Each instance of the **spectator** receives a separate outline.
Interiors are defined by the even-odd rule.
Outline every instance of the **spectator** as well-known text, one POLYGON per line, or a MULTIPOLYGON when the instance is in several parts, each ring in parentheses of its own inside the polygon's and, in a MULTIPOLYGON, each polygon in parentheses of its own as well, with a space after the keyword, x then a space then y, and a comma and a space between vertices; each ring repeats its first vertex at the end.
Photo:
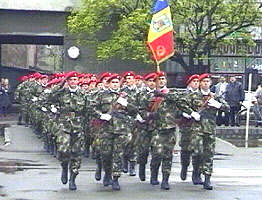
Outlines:
POLYGON ((11 104, 10 97, 10 91, 9 80, 5 78, 3 78, 1 79, 0 92, 0 115, 5 117, 7 113, 7 111, 11 104))
POLYGON ((226 114, 229 120, 229 122, 231 126, 235 126, 235 125, 239 126, 238 122, 237 124, 236 121, 236 115, 240 110, 241 105, 244 100, 245 96, 243 88, 241 83, 237 81, 236 82, 236 78, 234 75, 229 78, 229 82, 226 88, 225 96, 225 100, 226 100, 230 107, 230 110, 228 114, 226 114))
MULTIPOLYGON (((210 90, 213 92, 220 98, 224 100, 225 100, 226 88, 228 84, 225 77, 223 76, 221 76, 219 81, 220 82, 213 86, 214 87, 210 90)), ((229 125, 228 115, 224 112, 225 111, 219 110, 217 114, 216 122, 218 126, 221 126, 223 123, 226 127, 227 126, 229 125)))
POLYGON ((255 97, 257 101, 258 102, 254 105, 253 110, 255 115, 256 121, 256 126, 257 128, 260 124, 262 127, 262 84, 258 84, 257 91, 256 89, 255 97))

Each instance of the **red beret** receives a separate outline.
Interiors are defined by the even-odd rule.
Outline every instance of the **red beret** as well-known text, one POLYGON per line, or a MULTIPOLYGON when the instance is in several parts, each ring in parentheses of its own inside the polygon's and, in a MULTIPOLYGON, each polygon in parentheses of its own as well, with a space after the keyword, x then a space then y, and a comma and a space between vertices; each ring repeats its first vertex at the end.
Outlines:
POLYGON ((100 78, 101 82, 104 78, 108 77, 111 77, 112 73, 108 72, 105 72, 100 75, 100 78))
POLYGON ((81 73, 80 74, 79 72, 78 77, 81 78, 85 77, 85 74, 81 73))
POLYGON ((139 75, 137 75, 136 74, 135 79, 139 80, 143 80, 143 76, 139 75))
POLYGON ((41 79, 46 78, 48 78, 48 75, 43 75, 42 74, 41 79))
POLYGON ((91 80, 90 79, 89 84, 93 83, 97 83, 97 80, 91 80))
POLYGON ((90 82, 85 80, 80 82, 79 83, 80 86, 85 85, 89 85, 90 82))
POLYGON ((43 76, 39 73, 37 72, 33 74, 33 78, 34 78, 38 79, 42 77, 43 76))
POLYGON ((73 77, 78 77, 79 73, 75 71, 71 71, 66 74, 66 79, 73 77))
POLYGON ((90 79, 91 78, 93 77, 97 78, 97 75, 95 74, 89 74, 90 79))
POLYGON ((21 82, 22 82, 28 79, 28 78, 25 74, 24 76, 21 76, 17 79, 21 82))
POLYGON ((121 78, 122 77, 118 74, 112 74, 108 80, 106 81, 109 82, 113 80, 113 79, 117 79, 120 80, 121 78))
POLYGON ((166 73, 162 71, 158 71, 160 72, 157 72, 158 77, 166 76, 166 73))
POLYGON ((199 79, 199 75, 198 74, 194 74, 192 75, 187 79, 186 84, 187 86, 192 80, 196 79, 199 79))
POLYGON ((58 79, 53 79, 47 83, 48 88, 49 87, 53 85, 58 83, 64 79, 60 78, 56 78, 58 79))
POLYGON ((155 73, 148 73, 150 74, 146 74, 144 77, 144 80, 148 81, 146 80, 151 79, 153 78, 154 80, 157 78, 157 74, 155 73))
POLYGON ((206 78, 211 78, 211 75, 207 73, 206 73, 199 75, 199 81, 201 81, 206 78))
POLYGON ((124 72, 122 76, 124 78, 126 78, 126 76, 135 76, 135 73, 132 71, 126 71, 128 72, 124 72))

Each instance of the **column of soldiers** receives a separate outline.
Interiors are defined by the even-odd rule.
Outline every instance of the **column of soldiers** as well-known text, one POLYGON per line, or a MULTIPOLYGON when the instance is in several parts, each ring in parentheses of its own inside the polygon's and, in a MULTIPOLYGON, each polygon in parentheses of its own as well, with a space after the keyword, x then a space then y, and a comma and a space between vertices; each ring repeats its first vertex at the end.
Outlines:
POLYGON ((20 78, 20 82, 15 93, 15 99, 21 106, 18 124, 22 124, 23 120, 26 126, 31 126, 39 138, 43 140, 45 150, 53 155, 60 161, 62 170, 61 175, 61 182, 66 185, 69 181, 69 190, 77 190, 75 179, 80 171, 82 155, 88 157, 92 148, 92 156, 96 161, 97 166, 95 176, 96 181, 102 180, 102 171, 104 171, 103 186, 111 186, 113 190, 120 190, 119 178, 122 172, 127 173, 131 176, 136 176, 136 164, 139 165, 139 177, 141 181, 146 181, 146 164, 151 153, 150 172, 150 184, 159 185, 158 175, 161 165, 162 173, 161 189, 170 190, 169 179, 171 171, 174 147, 176 143, 176 128, 179 127, 181 135, 180 143, 181 149, 181 179, 186 180, 191 157, 193 167, 192 180, 194 185, 203 185, 203 189, 213 190, 210 180, 213 170, 213 161, 215 146, 215 119, 217 110, 228 111, 228 105, 223 101, 210 92, 211 78, 210 74, 192 75, 187 80, 187 90, 183 92, 167 88, 167 75, 163 72, 149 73, 144 76, 138 75, 131 71, 120 74, 106 72, 100 75, 79 73, 75 71, 65 73, 58 73, 47 76, 39 73, 29 74, 20 78), (203 182, 201 174, 206 178, 203 182))

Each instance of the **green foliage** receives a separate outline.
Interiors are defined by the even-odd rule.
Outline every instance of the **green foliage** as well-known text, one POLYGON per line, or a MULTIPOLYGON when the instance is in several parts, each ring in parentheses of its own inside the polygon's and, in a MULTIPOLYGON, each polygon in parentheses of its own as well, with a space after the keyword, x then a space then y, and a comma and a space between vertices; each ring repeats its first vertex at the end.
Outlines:
MULTIPOLYGON (((106 60, 115 57, 122 59, 130 59, 142 61, 146 63, 151 62, 146 45, 147 34, 152 15, 150 13, 153 0, 105 0, 101 1, 93 0, 83 0, 83 5, 81 9, 74 11, 68 19, 68 27, 71 32, 80 36, 79 42, 92 44, 97 49, 97 59, 102 60, 106 60)), ((188 50, 192 58, 203 58, 211 49, 215 49, 219 45, 224 44, 253 45, 254 42, 247 28, 251 26, 258 26, 261 18, 258 6, 255 0, 169 0, 173 17, 174 26, 178 29, 176 36, 178 41, 188 50)))

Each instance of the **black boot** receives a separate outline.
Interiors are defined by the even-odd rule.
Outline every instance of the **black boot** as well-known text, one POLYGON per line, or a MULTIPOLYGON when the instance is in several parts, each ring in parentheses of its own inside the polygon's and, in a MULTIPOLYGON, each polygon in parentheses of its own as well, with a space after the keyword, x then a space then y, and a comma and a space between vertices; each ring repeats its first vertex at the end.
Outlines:
POLYGON ((169 176, 170 175, 164 174, 163 177, 161 185, 161 189, 168 190, 170 189, 169 182, 168 184, 169 176))
POLYGON ((136 169, 135 171, 136 162, 130 162, 129 169, 129 175, 132 176, 136 176, 136 169))
POLYGON ((90 147, 88 147, 90 146, 86 147, 84 155, 86 158, 89 158, 90 154, 90 147))
POLYGON ((205 180, 203 184, 203 188, 207 190, 213 190, 213 186, 212 186, 210 181, 211 175, 205 175, 205 180))
POLYGON ((188 167, 184 165, 182 165, 181 172, 180 171, 180 176, 181 180, 186 180, 187 176, 187 173, 188 167))
POLYGON ((96 169, 95 178, 97 181, 101 180, 102 165, 101 161, 97 161, 97 165, 96 169))
POLYGON ((70 173, 69 186, 69 190, 76 190, 77 188, 76 183, 75 185, 75 181, 77 174, 71 171, 70 173))
POLYGON ((114 190, 120 190, 120 186, 118 180, 119 177, 113 177, 112 188, 114 190))
POLYGON ((187 176, 188 167, 190 163, 190 154, 192 154, 188 151, 183 151, 182 149, 180 157, 182 167, 181 169, 180 176, 181 180, 186 180, 187 176))
POLYGON ((155 167, 151 168, 151 173, 150 184, 155 185, 159 185, 158 176, 159 167, 155 167))
POLYGON ((105 170, 105 174, 103 178, 103 185, 106 187, 110 185, 112 185, 112 177, 110 172, 106 171, 105 170))
POLYGON ((140 164, 139 167, 139 177, 141 181, 145 181, 146 177, 145 176, 145 165, 144 164, 140 164))
POLYGON ((61 180, 63 184, 67 184, 68 180, 68 162, 63 162, 61 163, 62 169, 61 180))
POLYGON ((128 159, 125 157, 123 157, 123 167, 122 171, 125 173, 129 172, 128 171, 128 159))
POLYGON ((193 166, 192 179, 193 184, 196 185, 202 185, 203 183, 201 176, 201 174, 200 170, 198 166, 193 166))

